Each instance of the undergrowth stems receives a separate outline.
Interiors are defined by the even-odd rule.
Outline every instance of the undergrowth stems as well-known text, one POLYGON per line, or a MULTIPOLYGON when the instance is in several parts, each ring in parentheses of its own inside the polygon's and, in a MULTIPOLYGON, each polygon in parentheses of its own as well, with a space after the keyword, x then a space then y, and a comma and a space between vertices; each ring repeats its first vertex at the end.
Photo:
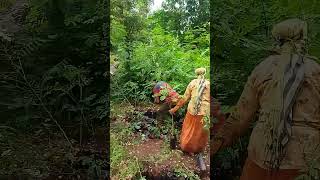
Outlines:
POLYGON ((24 80, 34 95, 39 101, 41 105, 50 118, 57 126, 69 144, 69 145, 73 150, 74 148, 71 142, 67 136, 65 132, 61 126, 57 121, 52 115, 45 105, 42 100, 39 96, 35 91, 33 87, 32 87, 30 83, 27 79, 21 62, 20 58, 18 58, 19 63, 19 67, 21 70, 22 76, 24 80))

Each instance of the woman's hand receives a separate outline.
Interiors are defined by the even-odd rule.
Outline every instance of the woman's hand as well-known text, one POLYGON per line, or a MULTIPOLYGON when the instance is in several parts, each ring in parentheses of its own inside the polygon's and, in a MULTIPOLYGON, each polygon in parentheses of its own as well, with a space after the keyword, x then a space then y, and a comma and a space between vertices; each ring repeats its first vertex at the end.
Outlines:
POLYGON ((175 108, 173 108, 169 110, 169 113, 172 115, 174 115, 176 111, 175 108))
POLYGON ((169 113, 172 115, 174 115, 176 111, 180 108, 177 104, 175 107, 169 110, 169 113))
POLYGON ((159 104, 160 102, 159 96, 155 96, 157 97, 154 97, 154 102, 155 104, 159 104))

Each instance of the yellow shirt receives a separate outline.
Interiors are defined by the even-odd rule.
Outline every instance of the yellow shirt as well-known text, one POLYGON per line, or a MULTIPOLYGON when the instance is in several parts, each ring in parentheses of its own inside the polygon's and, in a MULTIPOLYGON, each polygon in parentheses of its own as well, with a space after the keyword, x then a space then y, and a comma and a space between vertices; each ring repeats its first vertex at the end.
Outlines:
POLYGON ((197 89, 198 91, 198 87, 200 80, 201 79, 195 79, 191 81, 187 87, 186 92, 185 90, 184 97, 185 101, 186 101, 190 100, 187 110, 190 114, 194 115, 209 115, 210 113, 210 82, 207 80, 205 80, 204 87, 205 85, 201 100, 201 105, 198 113, 196 114, 195 109, 196 103, 196 99, 198 94, 197 89))
MULTIPOLYGON (((266 127, 268 122, 262 120, 259 115, 267 105, 263 99, 271 98, 268 90, 271 85, 269 81, 275 75, 274 68, 281 59, 281 55, 273 55, 268 58, 257 66, 249 77, 242 94, 236 106, 235 110, 227 120, 221 131, 217 133, 217 137, 221 136, 225 138, 225 145, 231 144, 232 141, 237 137, 243 134, 248 128, 254 119, 254 115, 258 115, 256 124, 251 135, 248 147, 248 157, 258 165, 264 168, 268 168, 263 164, 266 157, 265 146, 267 141, 265 135, 270 130, 266 127)), ((310 58, 305 58, 305 78, 301 92, 297 97, 296 102, 293 107, 293 117, 292 136, 287 146, 287 153, 280 166, 280 169, 303 169, 307 168, 307 162, 313 159, 315 159, 320 151, 320 146, 316 151, 316 145, 320 144, 320 65, 310 58)))

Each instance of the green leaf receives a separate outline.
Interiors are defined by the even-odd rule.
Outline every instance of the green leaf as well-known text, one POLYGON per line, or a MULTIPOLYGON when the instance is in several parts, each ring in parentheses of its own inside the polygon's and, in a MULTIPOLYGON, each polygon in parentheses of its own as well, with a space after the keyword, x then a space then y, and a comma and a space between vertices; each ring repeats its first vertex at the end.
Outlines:
POLYGON ((161 96, 160 99, 162 101, 166 99, 166 97, 165 96, 161 96))

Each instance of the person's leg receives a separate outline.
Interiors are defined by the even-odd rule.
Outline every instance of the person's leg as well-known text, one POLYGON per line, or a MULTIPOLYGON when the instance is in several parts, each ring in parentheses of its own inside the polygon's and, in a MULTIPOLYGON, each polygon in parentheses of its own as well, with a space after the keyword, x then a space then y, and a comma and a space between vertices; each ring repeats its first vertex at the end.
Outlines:
POLYGON ((197 153, 196 156, 197 162, 199 167, 201 171, 205 171, 206 170, 206 166, 203 158, 203 153, 201 152, 199 153, 197 153))

